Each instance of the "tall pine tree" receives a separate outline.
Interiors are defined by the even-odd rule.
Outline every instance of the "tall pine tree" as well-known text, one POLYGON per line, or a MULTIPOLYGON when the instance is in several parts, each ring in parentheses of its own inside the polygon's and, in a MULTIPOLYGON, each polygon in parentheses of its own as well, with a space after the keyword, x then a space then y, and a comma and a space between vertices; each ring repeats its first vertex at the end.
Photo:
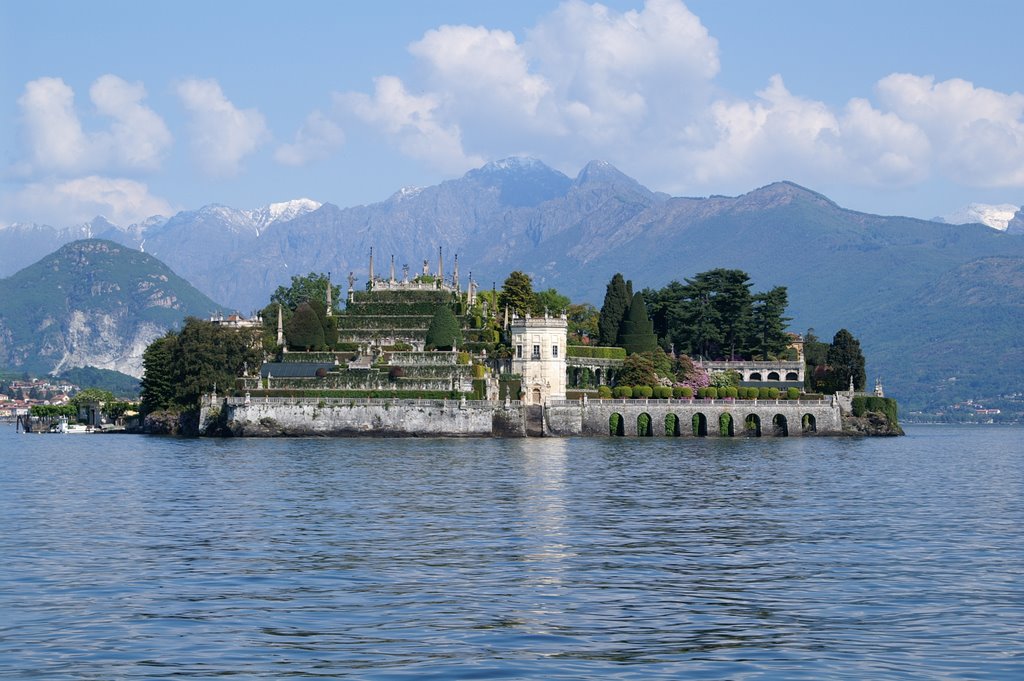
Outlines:
POLYGON ((866 381, 865 360, 861 350, 859 341, 846 329, 841 329, 835 334, 827 355, 827 361, 829 368, 830 385, 833 391, 848 390, 851 376, 855 390, 863 390, 866 381))

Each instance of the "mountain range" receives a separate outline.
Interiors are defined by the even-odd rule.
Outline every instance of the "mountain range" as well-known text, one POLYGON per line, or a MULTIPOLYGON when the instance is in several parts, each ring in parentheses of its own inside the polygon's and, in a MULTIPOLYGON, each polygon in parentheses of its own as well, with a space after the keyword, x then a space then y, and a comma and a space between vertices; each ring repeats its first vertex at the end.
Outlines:
POLYGON ((933 402, 1017 391, 1024 377, 1022 349, 1024 287, 1015 273, 1024 260, 1024 217, 1018 211, 1002 231, 979 224, 959 225, 894 216, 880 216, 844 209, 821 194, 789 182, 777 182, 740 196, 674 197, 651 191, 606 162, 592 161, 573 178, 530 158, 494 162, 433 187, 400 189, 381 203, 345 208, 303 200, 277 205, 277 210, 243 211, 215 205, 121 229, 99 218, 86 226, 68 229, 21 225, 0 230, 0 275, 22 265, 35 248, 85 235, 101 236, 155 255, 211 298, 245 314, 266 304, 270 291, 296 274, 330 271, 340 281, 351 271, 365 284, 370 247, 377 256, 377 274, 385 272, 391 256, 417 273, 423 260, 434 270, 440 246, 450 275, 453 255, 458 254, 463 283, 469 274, 484 288, 500 284, 516 268, 532 275, 536 288, 554 287, 574 300, 601 304, 607 282, 616 271, 633 280, 635 289, 661 286, 716 267, 740 268, 750 273, 756 290, 787 285, 794 331, 813 326, 826 341, 843 326, 862 339, 872 375, 881 375, 891 392, 912 408, 933 402))
POLYGON ((138 377, 142 372, 142 354, 148 344, 190 315, 205 317, 225 311, 152 256, 110 241, 90 239, 72 242, 10 277, 0 280, 0 366, 37 373, 58 373, 77 367, 92 366, 138 377))

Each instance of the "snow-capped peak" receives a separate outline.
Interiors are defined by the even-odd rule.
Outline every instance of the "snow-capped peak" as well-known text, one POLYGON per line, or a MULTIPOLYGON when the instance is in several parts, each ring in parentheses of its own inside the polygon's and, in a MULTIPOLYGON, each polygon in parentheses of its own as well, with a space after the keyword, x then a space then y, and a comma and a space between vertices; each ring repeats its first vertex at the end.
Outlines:
POLYGON ((941 218, 943 222, 950 224, 959 224, 980 223, 1000 231, 1006 231, 1009 224, 1021 207, 1011 204, 1000 204, 996 205, 976 203, 972 203, 967 206, 941 218))
POLYGON ((257 212, 266 217, 266 221, 262 224, 268 224, 290 220, 309 212, 315 211, 321 207, 322 203, 306 198, 300 198, 284 202, 273 203, 257 212))

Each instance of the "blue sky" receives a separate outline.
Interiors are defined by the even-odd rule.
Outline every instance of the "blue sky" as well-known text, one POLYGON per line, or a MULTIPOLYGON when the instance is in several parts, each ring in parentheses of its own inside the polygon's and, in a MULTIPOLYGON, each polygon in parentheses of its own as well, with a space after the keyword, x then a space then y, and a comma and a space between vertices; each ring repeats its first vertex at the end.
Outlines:
POLYGON ((71 225, 101 214, 119 224, 215 202, 246 209, 302 196, 346 206, 380 201, 402 186, 435 185, 488 160, 529 154, 573 176, 590 159, 604 159, 651 188, 679 195, 738 194, 776 180, 791 179, 856 210, 923 217, 947 214, 971 202, 1024 204, 1024 40, 1024 2, 899 2, 622 1, 416 2, 46 2, 0 2, 0 226, 19 220, 71 225))

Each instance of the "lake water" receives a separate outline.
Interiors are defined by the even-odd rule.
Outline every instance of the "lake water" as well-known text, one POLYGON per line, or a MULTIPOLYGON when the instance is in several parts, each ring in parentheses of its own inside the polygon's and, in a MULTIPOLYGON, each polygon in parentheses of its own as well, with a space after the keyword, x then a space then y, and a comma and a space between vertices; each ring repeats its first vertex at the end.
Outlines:
POLYGON ((281 678, 436 679, 773 679, 1021 679, 1024 669, 1024 429, 1005 427, 913 427, 900 439, 655 439, 403 440, 357 439, 185 440, 136 436, 20 435, 3 423, 0 434, 0 677, 33 679, 281 678))

